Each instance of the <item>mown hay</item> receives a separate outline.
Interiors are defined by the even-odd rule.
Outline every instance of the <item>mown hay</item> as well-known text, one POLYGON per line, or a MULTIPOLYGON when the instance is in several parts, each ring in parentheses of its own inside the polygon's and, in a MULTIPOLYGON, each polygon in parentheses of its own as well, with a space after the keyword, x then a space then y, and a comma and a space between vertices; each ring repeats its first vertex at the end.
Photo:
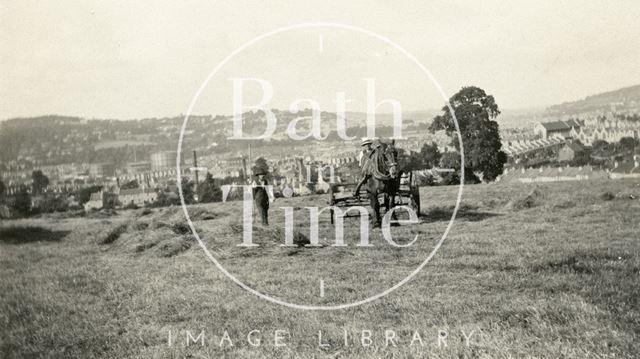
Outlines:
POLYGON ((121 235, 127 231, 127 224, 121 224, 107 231, 102 237, 98 239, 98 244, 104 245, 105 244, 110 244, 116 241, 121 235))
POLYGON ((173 238, 175 234, 168 228, 162 228, 157 230, 149 229, 144 231, 136 232, 123 236, 122 242, 126 241, 131 243, 127 243, 124 248, 126 252, 132 252, 139 254, 145 252, 150 249, 155 247, 164 241, 173 238))
MULTIPOLYGON (((278 246, 282 244, 285 238, 285 229, 277 227, 258 227, 254 229, 254 242, 261 244, 277 244, 278 246)), ((300 231, 293 229, 293 242, 296 246, 300 247, 310 243, 309 237, 300 231)))
POLYGON ((137 245, 136 246, 135 251, 138 252, 144 252, 144 251, 153 247, 158 243, 154 242, 144 242, 137 245))
POLYGON ((164 241, 157 245, 157 255, 161 257, 171 257, 183 252, 190 248, 193 242, 190 236, 181 236, 168 239, 164 241))
POLYGON ((104 209, 100 210, 93 210, 88 212, 84 215, 88 218, 98 219, 107 218, 115 216, 119 215, 118 214, 115 210, 111 209, 104 209))
POLYGON ((189 226, 186 221, 184 222, 177 222, 172 225, 171 228, 174 232, 174 233, 182 235, 187 234, 191 232, 191 228, 189 226))
POLYGON ((559 203, 555 203, 552 208, 561 209, 565 209, 574 208, 577 206, 575 201, 571 200, 566 200, 559 203))
POLYGON ((136 231, 146 230, 149 226, 149 223, 145 222, 136 222, 138 221, 131 223, 130 228, 136 231))
POLYGON ((523 197, 513 199, 506 204, 505 208, 506 210, 515 211, 523 210, 532 208, 538 206, 542 204, 542 199, 543 195, 541 191, 536 188, 523 197))
POLYGON ((143 208, 138 215, 139 216, 145 216, 153 213, 153 210, 149 208, 143 208))
POLYGON ((204 220, 210 220, 218 218, 218 214, 207 210, 204 208, 197 207, 189 209, 188 214, 189 212, 189 216, 193 221, 204 220))

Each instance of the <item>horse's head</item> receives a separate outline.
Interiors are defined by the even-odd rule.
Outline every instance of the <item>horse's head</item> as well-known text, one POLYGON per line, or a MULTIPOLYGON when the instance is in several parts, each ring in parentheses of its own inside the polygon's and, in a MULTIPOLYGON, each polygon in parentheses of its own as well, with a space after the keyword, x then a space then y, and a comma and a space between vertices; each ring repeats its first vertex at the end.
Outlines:
POLYGON ((398 173, 398 164, 397 159, 398 155, 395 147, 392 142, 392 144, 386 144, 382 143, 380 149, 384 163, 387 169, 389 176, 395 178, 398 173))

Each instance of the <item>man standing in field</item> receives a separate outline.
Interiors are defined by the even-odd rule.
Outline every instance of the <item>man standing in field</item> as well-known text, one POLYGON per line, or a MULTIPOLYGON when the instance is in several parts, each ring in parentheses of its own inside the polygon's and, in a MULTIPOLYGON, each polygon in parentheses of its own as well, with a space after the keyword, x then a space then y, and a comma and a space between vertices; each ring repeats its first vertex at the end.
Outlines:
POLYGON ((257 178, 253 181, 252 185, 254 186, 253 191, 253 196, 255 208, 257 208, 258 213, 261 219, 261 224, 264 226, 268 226, 268 216, 269 204, 270 200, 274 197, 273 193, 267 188, 268 182, 266 178, 267 174, 267 171, 261 168, 257 168, 255 174, 254 174, 257 178))
POLYGON ((368 138, 364 138, 361 143, 362 149, 359 154, 359 163, 361 170, 361 179, 358 183, 353 193, 353 197, 358 197, 361 186, 365 184, 368 180, 371 174, 370 168, 370 156, 373 150, 372 148, 373 140, 368 138))

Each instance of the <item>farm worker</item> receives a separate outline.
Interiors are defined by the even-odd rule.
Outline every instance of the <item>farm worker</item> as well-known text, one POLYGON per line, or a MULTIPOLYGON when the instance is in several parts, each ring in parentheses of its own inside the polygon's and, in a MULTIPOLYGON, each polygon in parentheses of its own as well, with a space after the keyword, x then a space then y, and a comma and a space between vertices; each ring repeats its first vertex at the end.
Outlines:
POLYGON ((254 204, 257 209, 259 215, 263 226, 268 226, 268 216, 269 204, 270 200, 274 198, 274 196, 269 187, 263 187, 268 185, 268 182, 266 178, 267 174, 266 170, 258 168, 254 174, 258 178, 252 182, 252 186, 254 184, 253 193, 254 204))
POLYGON ((363 138, 361 145, 362 149, 359 154, 359 163, 361 170, 361 179, 358 183, 353 193, 354 198, 358 196, 361 186, 365 184, 371 176, 370 165, 370 157, 373 151, 372 144, 373 144, 373 140, 369 138, 363 138))

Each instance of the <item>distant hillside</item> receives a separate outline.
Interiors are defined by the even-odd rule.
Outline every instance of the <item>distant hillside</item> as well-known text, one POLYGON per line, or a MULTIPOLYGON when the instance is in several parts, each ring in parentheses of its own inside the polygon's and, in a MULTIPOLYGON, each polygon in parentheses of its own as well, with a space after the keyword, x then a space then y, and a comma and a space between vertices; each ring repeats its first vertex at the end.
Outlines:
POLYGON ((550 106, 547 111, 551 115, 574 115, 597 112, 603 112, 636 113, 640 112, 640 85, 638 85, 589 96, 581 100, 550 106))
MULTIPOLYGON (((150 153, 161 150, 175 150, 184 118, 181 116, 122 121, 89 119, 51 115, 38 117, 9 119, 0 123, 0 172, 49 165, 56 165, 68 163, 92 163, 109 162, 121 167, 127 163, 149 158, 150 153)), ((232 128, 231 116, 191 116, 183 140, 183 150, 216 148, 217 153, 232 153, 246 149, 248 142, 256 142, 263 146, 292 148, 300 143, 290 139, 286 134, 287 125, 300 116, 311 116, 311 110, 306 109, 294 114, 288 111, 274 110, 277 120, 277 128, 270 141, 255 140, 241 141, 230 139, 232 128)), ((259 111, 243 113, 243 132, 245 136, 262 134, 265 130, 264 112, 259 111)), ((358 138, 366 135, 366 113, 348 112, 346 120, 349 135, 358 138)), ((336 113, 321 112, 321 128, 327 142, 340 140, 336 131, 336 113)), ((403 119, 407 129, 424 129, 432 114, 425 111, 407 113, 403 119)), ((378 136, 387 137, 392 135, 393 115, 382 113, 376 116, 378 136)), ((309 131, 310 121, 302 121, 296 128, 301 134, 309 131)))

